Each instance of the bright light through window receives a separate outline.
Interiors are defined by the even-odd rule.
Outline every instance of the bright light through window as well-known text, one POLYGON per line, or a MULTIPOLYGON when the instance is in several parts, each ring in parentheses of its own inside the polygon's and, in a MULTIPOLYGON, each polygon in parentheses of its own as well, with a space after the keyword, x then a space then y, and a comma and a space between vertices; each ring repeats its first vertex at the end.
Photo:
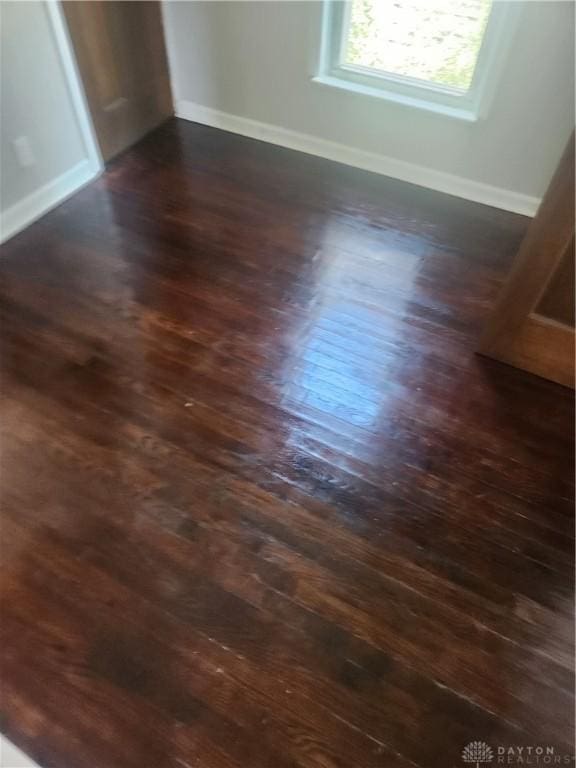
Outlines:
POLYGON ((314 78, 315 82, 369 96, 384 99, 412 108, 420 108, 460 120, 475 121, 486 117, 508 57, 523 3, 492 0, 324 0, 323 20, 318 73, 314 78))
POLYGON ((471 85, 493 0, 352 0, 346 12, 341 64, 347 67, 375 70, 380 73, 411 78, 438 86, 452 88, 466 93, 471 85))

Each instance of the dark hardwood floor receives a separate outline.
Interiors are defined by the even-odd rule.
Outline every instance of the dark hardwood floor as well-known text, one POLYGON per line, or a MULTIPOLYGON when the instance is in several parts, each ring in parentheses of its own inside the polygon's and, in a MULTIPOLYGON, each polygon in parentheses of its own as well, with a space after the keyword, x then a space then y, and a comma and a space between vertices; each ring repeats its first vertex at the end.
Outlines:
POLYGON ((461 751, 470 740, 501 746, 551 745, 557 755, 572 754, 573 412, 571 391, 473 354, 479 335, 528 223, 525 218, 194 124, 172 120, 115 161, 101 178, 4 246, 1 263, 2 383, 2 731, 47 768, 388 768, 463 766, 461 751))

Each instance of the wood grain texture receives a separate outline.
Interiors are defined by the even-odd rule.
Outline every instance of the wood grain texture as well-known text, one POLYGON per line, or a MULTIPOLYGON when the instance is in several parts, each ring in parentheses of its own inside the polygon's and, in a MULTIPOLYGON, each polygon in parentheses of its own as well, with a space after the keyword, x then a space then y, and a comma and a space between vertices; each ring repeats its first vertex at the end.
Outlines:
POLYGON ((575 239, 573 235, 556 270, 536 308, 537 313, 541 315, 573 328, 575 324, 575 311, 576 307, 575 296, 575 239))
POLYGON ((481 340, 479 352, 572 388, 575 384, 575 342, 574 323, 575 293, 574 279, 575 183, 574 175, 575 151, 573 134, 570 139, 538 212, 531 224, 515 260, 511 272, 481 340))
POLYGON ((4 246, 0 267, 3 449, 1 625, 2 731, 45 767, 102 768, 444 768, 462 765, 461 750, 472 739, 499 745, 552 744, 557 754, 571 754, 573 713, 573 405, 570 391, 474 354, 475 342, 527 227, 527 219, 188 122, 172 120, 108 167, 106 174, 4 246))

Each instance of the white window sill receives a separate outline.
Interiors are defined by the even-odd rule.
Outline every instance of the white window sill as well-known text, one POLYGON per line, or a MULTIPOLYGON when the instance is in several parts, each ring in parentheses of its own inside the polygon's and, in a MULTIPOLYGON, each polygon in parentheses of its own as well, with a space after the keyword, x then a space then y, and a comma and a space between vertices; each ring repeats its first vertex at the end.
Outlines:
POLYGON ((405 106, 435 113, 450 118, 472 123, 478 121, 478 112, 471 107, 455 107, 432 101, 402 94, 379 87, 372 87, 329 75, 319 75, 312 78, 314 83, 358 94, 391 102, 405 106))

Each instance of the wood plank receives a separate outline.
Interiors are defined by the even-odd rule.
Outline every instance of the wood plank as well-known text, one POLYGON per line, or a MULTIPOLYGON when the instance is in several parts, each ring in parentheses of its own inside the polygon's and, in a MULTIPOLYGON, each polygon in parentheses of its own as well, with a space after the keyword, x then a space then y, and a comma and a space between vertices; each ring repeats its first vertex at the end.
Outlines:
POLYGON ((551 744, 559 756, 572 752, 573 686, 573 399, 567 389, 473 354, 474 342, 529 224, 524 218, 190 123, 172 120, 112 163, 102 177, 5 245, 0 266, 3 456, 0 672, 5 694, 0 703, 3 731, 42 766, 188 768, 442 768, 460 765, 462 748, 473 739, 500 745, 551 744))

